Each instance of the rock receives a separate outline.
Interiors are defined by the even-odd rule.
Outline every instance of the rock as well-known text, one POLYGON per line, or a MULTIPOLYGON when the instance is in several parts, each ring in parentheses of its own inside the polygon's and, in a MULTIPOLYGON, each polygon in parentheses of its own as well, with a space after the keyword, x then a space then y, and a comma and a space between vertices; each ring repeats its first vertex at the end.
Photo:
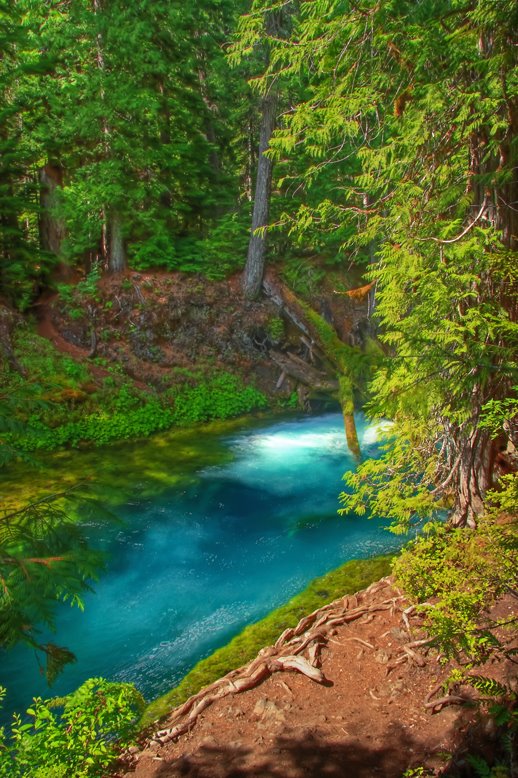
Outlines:
POLYGON ((374 655, 374 659, 377 663, 382 664, 386 664, 388 663, 390 659, 390 655, 384 650, 380 649, 376 651, 374 655))
POLYGON ((200 748, 213 748, 218 745, 218 741, 217 740, 214 736, 206 736, 208 737, 203 738, 200 743, 200 748))
POLYGON ((277 722, 281 723, 285 722, 285 716, 283 711, 273 701, 266 698, 260 698, 253 709, 253 715, 261 719, 261 723, 269 725, 273 722, 277 722))

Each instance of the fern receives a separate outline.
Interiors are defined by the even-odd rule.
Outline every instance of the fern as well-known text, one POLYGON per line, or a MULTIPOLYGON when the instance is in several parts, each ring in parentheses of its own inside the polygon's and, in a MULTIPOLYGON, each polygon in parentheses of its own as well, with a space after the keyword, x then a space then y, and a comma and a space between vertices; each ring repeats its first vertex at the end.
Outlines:
POLYGON ((486 697, 500 697, 510 693, 510 689, 496 680, 488 677, 475 675, 466 676, 465 682, 470 685, 486 697))

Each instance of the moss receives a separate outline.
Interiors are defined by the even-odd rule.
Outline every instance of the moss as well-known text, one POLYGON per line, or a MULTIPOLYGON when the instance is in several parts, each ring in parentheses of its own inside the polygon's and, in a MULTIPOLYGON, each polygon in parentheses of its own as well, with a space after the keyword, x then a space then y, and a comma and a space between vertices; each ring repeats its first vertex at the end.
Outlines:
POLYGON ((268 321, 266 325, 266 329, 268 334, 270 338, 273 342, 278 342, 282 340, 285 334, 285 329, 284 320, 279 316, 272 316, 268 321))
POLYGON ((359 351, 340 340, 333 327, 319 314, 308 305, 300 301, 298 301, 306 317, 318 335, 321 345, 327 358, 336 366, 340 373, 350 373, 359 356, 359 351))
POLYGON ((346 594, 353 593, 364 588, 374 581, 390 573, 392 556, 387 555, 365 560, 353 560, 315 580, 302 592, 258 622, 247 627, 225 646, 215 651, 212 655, 198 663, 184 678, 179 685, 149 704, 143 716, 142 725, 146 726, 165 715, 201 689, 234 669, 251 661, 262 647, 272 644, 286 628, 295 626, 305 615, 346 594))
POLYGON ((354 404, 352 383, 348 375, 340 375, 338 379, 339 383, 339 400, 344 415, 352 415, 354 412, 354 404))

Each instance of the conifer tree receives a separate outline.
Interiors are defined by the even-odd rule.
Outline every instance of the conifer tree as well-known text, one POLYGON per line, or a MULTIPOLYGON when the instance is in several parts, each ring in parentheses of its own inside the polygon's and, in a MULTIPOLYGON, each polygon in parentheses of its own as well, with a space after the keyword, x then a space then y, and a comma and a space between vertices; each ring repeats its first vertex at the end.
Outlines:
MULTIPOLYGON (((343 496, 345 509, 366 509, 393 518, 400 529, 452 502, 451 521, 456 525, 474 525, 493 480, 496 454, 505 437, 494 438, 483 422, 487 403, 510 398, 516 378, 517 156, 516 5, 508 0, 480 0, 468 6, 455 0, 392 3, 387 0, 348 6, 334 0, 300 3, 300 16, 290 41, 278 41, 271 55, 271 69, 295 76, 309 67, 306 98, 290 111, 271 143, 278 157, 304 153, 314 160, 300 178, 309 190, 325 169, 337 168, 337 188, 314 206, 290 215, 293 227, 303 234, 307 224, 340 225, 346 234, 345 249, 377 246, 369 277, 377 285, 377 314, 387 358, 374 381, 370 413, 395 421, 388 453, 377 463, 368 461, 349 480, 355 494, 343 496)), ((507 429, 514 424, 512 409, 506 419, 507 429)))
POLYGON ((265 269, 266 255, 266 236, 269 220, 273 165, 273 159, 268 153, 273 132, 277 123, 277 117, 280 112, 280 87, 278 75, 269 78, 270 47, 288 34, 293 10, 293 3, 266 2, 256 0, 252 4, 249 13, 241 17, 229 60, 235 64, 242 62, 245 57, 253 60, 249 65, 249 71, 266 69, 266 74, 256 82, 261 99, 258 108, 259 143, 255 181, 251 229, 246 262, 243 275, 243 290, 246 298, 255 300, 260 294, 265 269))
POLYGON ((10 300, 16 300, 22 309, 30 302, 39 276, 43 274, 45 257, 40 254, 38 234, 38 193, 35 167, 39 154, 38 144, 30 130, 33 115, 40 112, 41 104, 34 94, 39 75, 46 67, 45 59, 34 47, 31 37, 31 26, 18 6, 6 0, 0 3, 0 294, 10 300))

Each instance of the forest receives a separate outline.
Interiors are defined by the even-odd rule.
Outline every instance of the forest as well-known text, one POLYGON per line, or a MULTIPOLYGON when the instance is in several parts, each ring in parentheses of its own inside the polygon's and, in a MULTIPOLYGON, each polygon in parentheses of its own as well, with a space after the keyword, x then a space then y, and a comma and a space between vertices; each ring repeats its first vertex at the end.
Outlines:
MULTIPOLYGON (((517 767, 516 683, 486 673, 491 663, 516 664, 518 452, 518 130, 517 5, 511 0, 167 0, 0 0, 0 650, 4 658, 28 647, 50 686, 77 659, 62 633, 48 638, 68 604, 81 608, 103 577, 103 554, 89 541, 89 516, 110 523, 118 507, 110 489, 147 473, 158 496, 175 475, 184 492, 204 463, 223 468, 226 458, 209 429, 228 437, 239 425, 339 413, 344 445, 342 486, 333 493, 341 523, 381 517, 401 544, 389 567, 373 565, 370 579, 354 579, 358 589, 389 573, 421 620, 405 659, 422 646, 426 662, 457 662, 442 686, 447 697, 469 687, 492 724, 492 747, 440 772, 415 764, 386 777, 428 775, 514 777, 517 767), (104 452, 122 461, 102 474, 104 452), (376 425, 379 447, 370 448, 367 425, 376 425)), ((192 681, 189 674, 160 709, 134 684, 90 676, 77 690, 52 698, 52 690, 0 727, 0 776, 100 777, 136 767, 119 756, 149 735, 149 724, 247 661, 318 605, 310 585, 304 606, 277 601, 246 649, 192 681)), ((329 601, 344 595, 337 583, 325 583, 329 601)), ((10 679, 0 673, 0 696, 9 700, 10 679)), ((307 659, 293 669, 312 678, 307 659)))

